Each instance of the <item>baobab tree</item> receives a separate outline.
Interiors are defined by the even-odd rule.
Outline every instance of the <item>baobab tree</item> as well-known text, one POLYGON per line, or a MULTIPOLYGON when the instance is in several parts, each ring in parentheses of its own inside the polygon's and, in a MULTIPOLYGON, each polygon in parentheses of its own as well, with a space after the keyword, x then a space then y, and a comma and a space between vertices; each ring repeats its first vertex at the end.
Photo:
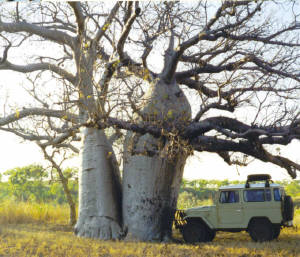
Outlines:
POLYGON ((80 236, 106 239, 169 240, 171 236, 172 222, 186 158, 195 151, 205 151, 217 153, 229 164, 242 163, 233 153, 238 153, 281 166, 295 179, 300 165, 270 150, 267 145, 286 145, 299 138, 299 58, 298 5, 289 1, 277 4, 265 1, 228 1, 220 2, 200 1, 193 3, 166 2, 162 3, 144 2, 87 3, 83 2, 57 3, 1 4, 0 29, 3 47, 0 69, 26 73, 36 82, 32 88, 35 106, 15 109, 9 114, 3 114, 0 120, 0 128, 21 135, 46 147, 73 147, 73 139, 79 134, 81 139, 79 186, 79 216, 74 232, 80 236), (123 161, 121 173, 110 139, 105 131, 108 127, 125 131, 123 161), (36 43, 55 50, 41 53, 37 49, 23 66, 12 62, 13 50, 36 43), (282 23, 274 10, 280 10, 281 5, 288 9, 288 15, 282 23), (48 84, 44 81, 49 77, 55 79, 55 84, 48 84), (47 126, 47 135, 40 128, 41 124, 47 126))

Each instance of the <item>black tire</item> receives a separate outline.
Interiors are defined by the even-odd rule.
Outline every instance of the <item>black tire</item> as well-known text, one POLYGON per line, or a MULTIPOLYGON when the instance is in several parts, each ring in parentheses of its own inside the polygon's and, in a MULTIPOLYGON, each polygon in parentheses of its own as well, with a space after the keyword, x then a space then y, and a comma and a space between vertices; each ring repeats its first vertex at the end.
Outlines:
POLYGON ((279 237, 281 230, 281 226, 279 225, 273 225, 273 239, 277 239, 279 237))
POLYGON ((248 227, 248 231, 253 241, 257 242, 261 242, 270 241, 273 239, 274 239, 274 232, 272 223, 267 219, 261 218, 263 219, 256 219, 251 222, 248 227))
POLYGON ((182 234, 184 239, 186 243, 191 243, 203 242, 207 242, 212 240, 214 236, 210 232, 208 228, 203 222, 197 221, 188 221, 188 223, 183 227, 182 234))
POLYGON ((212 229, 208 228, 209 232, 208 240, 209 242, 214 240, 212 239, 214 239, 216 235, 216 231, 214 230, 210 230, 212 229))
POLYGON ((293 220, 294 214, 294 206, 293 201, 291 197, 292 196, 287 195, 284 197, 283 204, 283 220, 285 221, 289 221, 293 220))

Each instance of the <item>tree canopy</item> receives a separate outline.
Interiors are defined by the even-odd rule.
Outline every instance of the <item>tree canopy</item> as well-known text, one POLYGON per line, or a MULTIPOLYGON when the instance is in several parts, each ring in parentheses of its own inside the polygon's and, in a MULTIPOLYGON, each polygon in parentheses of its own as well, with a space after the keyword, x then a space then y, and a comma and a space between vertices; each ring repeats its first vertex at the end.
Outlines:
POLYGON ((298 137, 298 125, 297 106, 293 103, 299 90, 298 54, 299 40, 297 13, 290 12, 291 17, 282 24, 278 23, 279 14, 266 18, 272 8, 277 10, 281 6, 298 7, 296 3, 286 2, 279 3, 240 1, 235 2, 225 1, 218 8, 206 1, 197 3, 141 3, 139 8, 137 3, 115 3, 114 7, 101 3, 60 3, 2 4, 1 25, 1 33, 3 52, 0 69, 8 69, 25 73, 33 73, 32 88, 28 90, 35 100, 33 107, 25 107, 1 118, 1 129, 11 131, 6 125, 34 116, 42 123, 47 123, 49 135, 21 126, 13 131, 26 139, 43 141, 44 145, 71 146, 68 142, 80 126, 97 124, 100 128, 113 127, 132 130, 141 133, 150 133, 156 137, 172 131, 173 127, 165 126, 162 134, 162 125, 145 121, 141 124, 135 124, 126 114, 132 106, 134 111, 138 111, 134 97, 135 90, 139 82, 133 81, 139 78, 152 83, 159 75, 161 65, 156 60, 168 63, 162 72, 168 81, 174 79, 179 83, 194 90, 199 97, 193 105, 198 106, 192 119, 186 122, 184 127, 176 128, 178 136, 187 141, 198 151, 218 152, 230 164, 230 159, 226 152, 241 152, 264 161, 268 161, 287 169, 290 175, 294 177, 299 166, 282 157, 272 155, 262 146, 268 144, 287 144, 298 137), (73 61, 75 56, 71 52, 78 48, 89 56, 94 55, 92 74, 95 92, 81 92, 76 86, 83 70, 74 70, 73 61), (81 124, 74 112, 77 100, 90 102, 93 97, 105 98, 120 94, 131 95, 126 99, 115 99, 105 103, 105 114, 90 114, 89 124, 81 124), (26 55, 31 56, 25 65, 14 64, 10 56, 15 48, 27 47, 31 44, 35 46, 45 41, 45 48, 57 45, 56 52, 36 56, 33 51, 26 50, 26 55), (230 115, 207 117, 212 109, 238 113, 241 108, 251 108, 256 115, 245 123, 240 119, 234 118, 230 115), (41 79, 46 71, 61 84, 60 89, 50 89, 49 91, 62 93, 64 97, 56 95, 52 97, 50 92, 38 96, 38 87, 46 89, 41 79), (63 129, 55 127, 54 118, 59 118, 73 125, 63 129), (109 90, 108 84, 114 74, 114 83, 122 85, 109 90), (129 92, 115 92, 126 87, 130 88, 129 92), (214 138, 208 135, 211 131, 216 131, 214 138), (100 83, 103 93, 96 90, 100 83), (96 81, 101 73, 106 75, 96 81), (33 17, 31 12, 40 13, 33 17), (162 52, 167 51, 162 60, 162 52))

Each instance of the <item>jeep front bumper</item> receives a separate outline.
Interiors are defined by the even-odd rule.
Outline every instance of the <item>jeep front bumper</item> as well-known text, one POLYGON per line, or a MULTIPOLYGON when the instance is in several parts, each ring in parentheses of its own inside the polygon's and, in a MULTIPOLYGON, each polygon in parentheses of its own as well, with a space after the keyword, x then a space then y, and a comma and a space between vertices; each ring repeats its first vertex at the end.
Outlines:
POLYGON ((174 225, 176 229, 181 228, 188 223, 186 222, 188 221, 184 220, 184 218, 186 215, 184 211, 182 210, 176 210, 174 220, 174 225))

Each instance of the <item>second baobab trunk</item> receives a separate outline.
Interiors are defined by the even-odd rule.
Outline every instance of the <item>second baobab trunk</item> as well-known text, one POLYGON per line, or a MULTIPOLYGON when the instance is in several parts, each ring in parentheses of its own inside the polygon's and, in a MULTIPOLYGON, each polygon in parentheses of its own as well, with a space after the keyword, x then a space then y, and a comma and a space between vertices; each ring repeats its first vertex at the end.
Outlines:
POLYGON ((180 145, 176 138, 176 130, 174 126, 189 120, 191 113, 190 106, 185 96, 179 87, 175 82, 167 84, 161 79, 150 85, 150 88, 143 98, 143 107, 141 113, 142 118, 170 128, 174 128, 173 133, 169 133, 161 138, 155 138, 148 134, 142 135, 129 132, 126 139, 125 145, 123 183, 123 213, 124 225, 128 230, 127 239, 131 240, 152 241, 167 241, 170 239, 172 230, 172 221, 177 202, 178 194, 183 173, 185 163, 188 153, 180 145))

